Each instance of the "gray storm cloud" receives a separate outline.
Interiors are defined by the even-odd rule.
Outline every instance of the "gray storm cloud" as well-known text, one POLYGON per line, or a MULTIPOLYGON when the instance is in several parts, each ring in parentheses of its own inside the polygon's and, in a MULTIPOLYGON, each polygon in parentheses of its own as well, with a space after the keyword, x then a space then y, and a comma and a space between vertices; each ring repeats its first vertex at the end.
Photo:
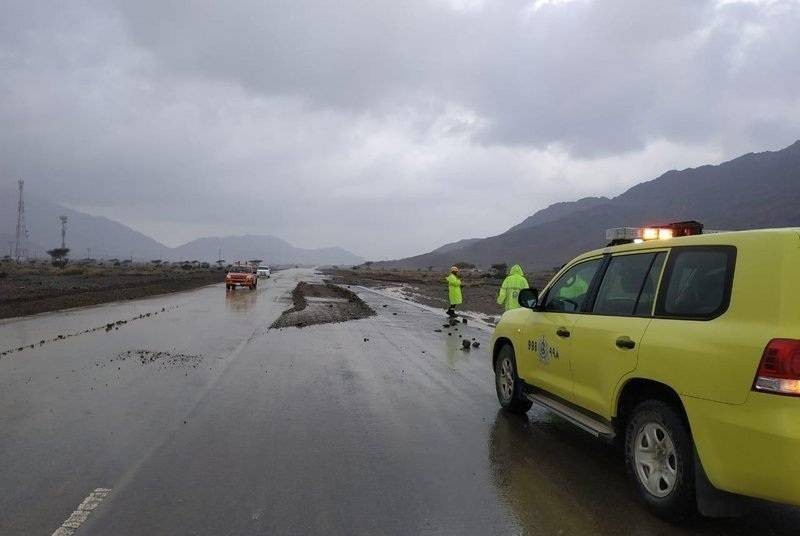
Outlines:
POLYGON ((368 257, 391 257, 416 253, 453 239, 500 232, 548 203, 588 195, 608 195, 669 169, 718 161, 742 152, 776 148, 796 140, 800 114, 800 67, 794 56, 800 47, 800 4, 795 1, 597 1, 452 3, 443 0, 366 2, 279 1, 186 2, 145 0, 133 2, 7 2, 0 23, 0 177, 7 186, 21 175, 36 192, 118 219, 171 244, 209 233, 269 232, 304 246, 341 245, 368 257))

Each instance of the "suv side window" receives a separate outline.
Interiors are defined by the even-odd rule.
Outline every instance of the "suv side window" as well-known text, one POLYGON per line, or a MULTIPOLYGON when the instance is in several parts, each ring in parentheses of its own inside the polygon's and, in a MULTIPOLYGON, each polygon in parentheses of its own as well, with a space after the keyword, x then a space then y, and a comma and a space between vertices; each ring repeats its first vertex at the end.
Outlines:
POLYGON ((580 263, 567 270, 550 288, 544 301, 543 310, 547 311, 570 312, 578 312, 582 311, 592 281, 598 269, 602 263, 602 259, 598 258, 580 263))
MULTIPOLYGON (((628 316, 633 315, 642 296, 647 299, 644 291, 649 279, 649 274, 656 258, 656 253, 641 253, 639 254, 619 255, 611 258, 599 289, 593 310, 594 314, 609 315, 621 315, 628 316)), ((644 304, 642 308, 649 314, 652 307, 648 310, 644 304)))
POLYGON ((673 248, 664 277, 664 282, 657 301, 656 314, 662 316, 695 319, 711 319, 723 313, 727 308, 730 298, 736 250, 729 246, 695 247, 673 248))

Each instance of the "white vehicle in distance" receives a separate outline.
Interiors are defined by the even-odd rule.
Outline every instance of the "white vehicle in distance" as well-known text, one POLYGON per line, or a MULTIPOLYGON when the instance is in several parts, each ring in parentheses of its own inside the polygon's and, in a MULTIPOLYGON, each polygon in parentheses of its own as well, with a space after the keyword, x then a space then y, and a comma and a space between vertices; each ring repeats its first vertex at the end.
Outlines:
POLYGON ((271 274, 271 269, 267 266, 258 266, 257 269, 257 277, 260 278, 269 278, 271 274))

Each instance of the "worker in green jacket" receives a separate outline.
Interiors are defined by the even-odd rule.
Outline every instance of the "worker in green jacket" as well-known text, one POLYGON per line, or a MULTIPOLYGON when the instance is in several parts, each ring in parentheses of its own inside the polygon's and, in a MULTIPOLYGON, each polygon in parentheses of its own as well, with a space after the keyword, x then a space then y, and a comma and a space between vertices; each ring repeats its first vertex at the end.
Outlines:
POLYGON ((448 289, 449 307, 447 311, 448 316, 453 317, 456 315, 454 310, 456 306, 462 304, 462 293, 461 291, 462 283, 458 276, 459 270, 457 266, 451 267, 449 275, 445 278, 448 285, 448 289))
POLYGON ((524 272, 519 264, 515 264, 510 268, 507 276, 504 280, 499 291, 497 299, 498 305, 502 305, 506 311, 520 307, 518 300, 519 293, 521 290, 529 288, 528 282, 524 276, 524 272))

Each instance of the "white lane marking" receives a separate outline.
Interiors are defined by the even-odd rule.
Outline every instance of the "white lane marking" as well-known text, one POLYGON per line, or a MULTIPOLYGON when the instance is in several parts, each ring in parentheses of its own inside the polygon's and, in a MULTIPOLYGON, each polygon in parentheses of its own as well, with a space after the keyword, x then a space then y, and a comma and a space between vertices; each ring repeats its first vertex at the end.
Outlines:
POLYGON ((69 517, 51 536, 72 536, 77 530, 86 520, 90 514, 111 491, 111 489, 105 488, 97 488, 84 499, 78 507, 69 517))

